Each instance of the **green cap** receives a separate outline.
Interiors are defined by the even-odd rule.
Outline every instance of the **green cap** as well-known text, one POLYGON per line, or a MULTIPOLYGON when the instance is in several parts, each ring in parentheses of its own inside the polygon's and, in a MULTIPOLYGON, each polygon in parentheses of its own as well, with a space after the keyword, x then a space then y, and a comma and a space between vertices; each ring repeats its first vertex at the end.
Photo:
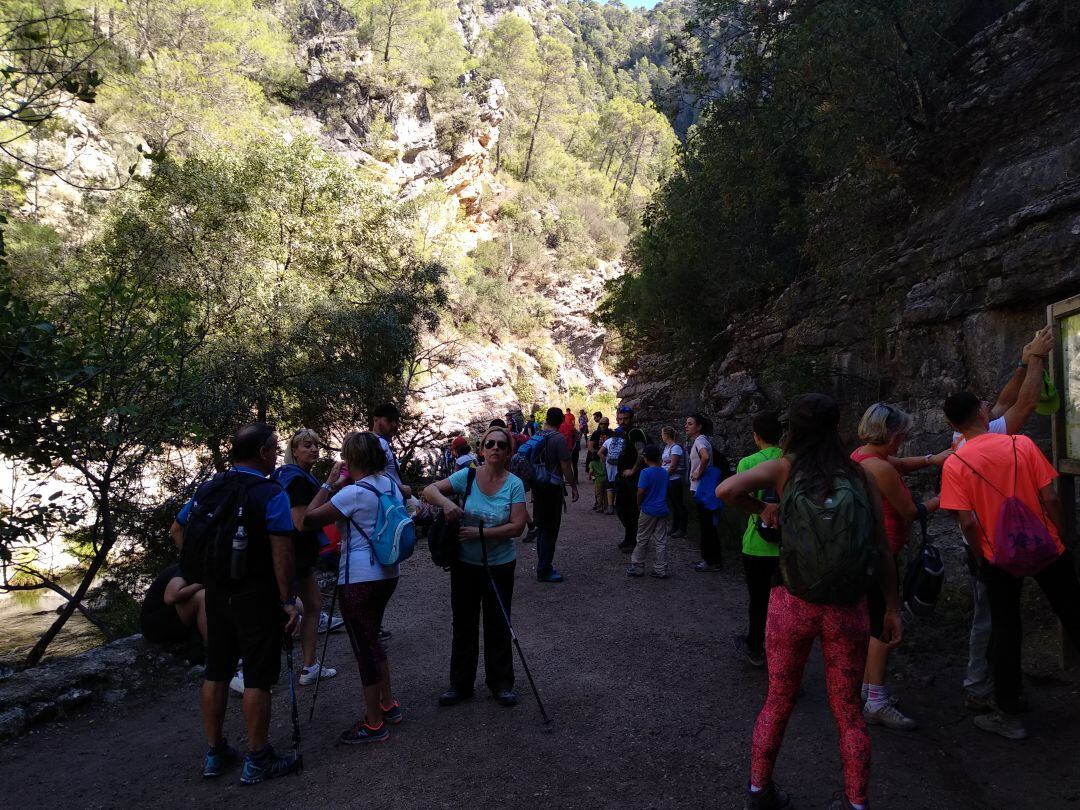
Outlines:
POLYGON ((1042 415, 1051 415, 1057 412, 1060 407, 1060 397, 1048 371, 1044 371, 1042 389, 1041 387, 1040 398, 1035 410, 1042 415))

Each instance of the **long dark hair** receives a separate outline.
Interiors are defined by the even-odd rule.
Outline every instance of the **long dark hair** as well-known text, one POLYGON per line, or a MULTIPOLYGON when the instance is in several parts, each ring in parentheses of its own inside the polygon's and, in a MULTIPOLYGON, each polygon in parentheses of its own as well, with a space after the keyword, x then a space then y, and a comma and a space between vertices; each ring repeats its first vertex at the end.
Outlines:
POLYGON ((836 401, 827 395, 812 393, 799 396, 790 402, 784 417, 786 428, 782 448, 791 461, 790 479, 802 478, 811 481, 814 496, 823 500, 831 489, 834 476, 841 475, 863 481, 862 471, 845 450, 839 434, 840 409, 836 401))

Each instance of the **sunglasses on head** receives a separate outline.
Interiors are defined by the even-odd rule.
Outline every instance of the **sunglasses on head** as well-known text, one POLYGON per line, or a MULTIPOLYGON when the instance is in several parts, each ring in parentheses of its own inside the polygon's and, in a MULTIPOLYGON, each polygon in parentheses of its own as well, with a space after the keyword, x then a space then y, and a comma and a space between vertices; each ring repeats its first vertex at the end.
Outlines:
POLYGON ((503 440, 498 440, 488 439, 484 444, 484 448, 489 450, 497 448, 503 450, 508 449, 509 445, 507 441, 503 440))

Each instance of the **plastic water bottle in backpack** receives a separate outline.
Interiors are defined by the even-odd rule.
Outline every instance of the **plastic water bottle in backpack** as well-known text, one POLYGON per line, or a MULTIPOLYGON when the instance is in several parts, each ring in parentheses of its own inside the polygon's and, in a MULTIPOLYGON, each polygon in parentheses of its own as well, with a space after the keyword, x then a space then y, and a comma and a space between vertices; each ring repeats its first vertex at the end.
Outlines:
POLYGON ((238 525, 232 541, 232 552, 230 560, 230 577, 235 580, 243 579, 246 572, 246 557, 248 545, 248 539, 243 519, 243 508, 241 505, 238 515, 238 525))

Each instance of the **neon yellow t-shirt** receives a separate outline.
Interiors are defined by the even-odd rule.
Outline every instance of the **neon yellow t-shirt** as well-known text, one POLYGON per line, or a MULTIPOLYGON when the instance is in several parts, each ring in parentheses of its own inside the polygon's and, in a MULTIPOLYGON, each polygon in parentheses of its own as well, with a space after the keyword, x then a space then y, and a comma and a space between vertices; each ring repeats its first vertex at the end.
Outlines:
MULTIPOLYGON (((779 556, 779 545, 768 541, 761 537, 756 528, 758 515, 751 515, 748 520, 748 524, 743 536, 742 547, 743 553, 750 556, 779 556)), ((740 460, 737 467, 737 472, 741 473, 754 467, 763 462, 780 458, 783 454, 780 447, 768 447, 740 460)), ((759 498, 764 494, 760 491, 755 494, 759 498)))

